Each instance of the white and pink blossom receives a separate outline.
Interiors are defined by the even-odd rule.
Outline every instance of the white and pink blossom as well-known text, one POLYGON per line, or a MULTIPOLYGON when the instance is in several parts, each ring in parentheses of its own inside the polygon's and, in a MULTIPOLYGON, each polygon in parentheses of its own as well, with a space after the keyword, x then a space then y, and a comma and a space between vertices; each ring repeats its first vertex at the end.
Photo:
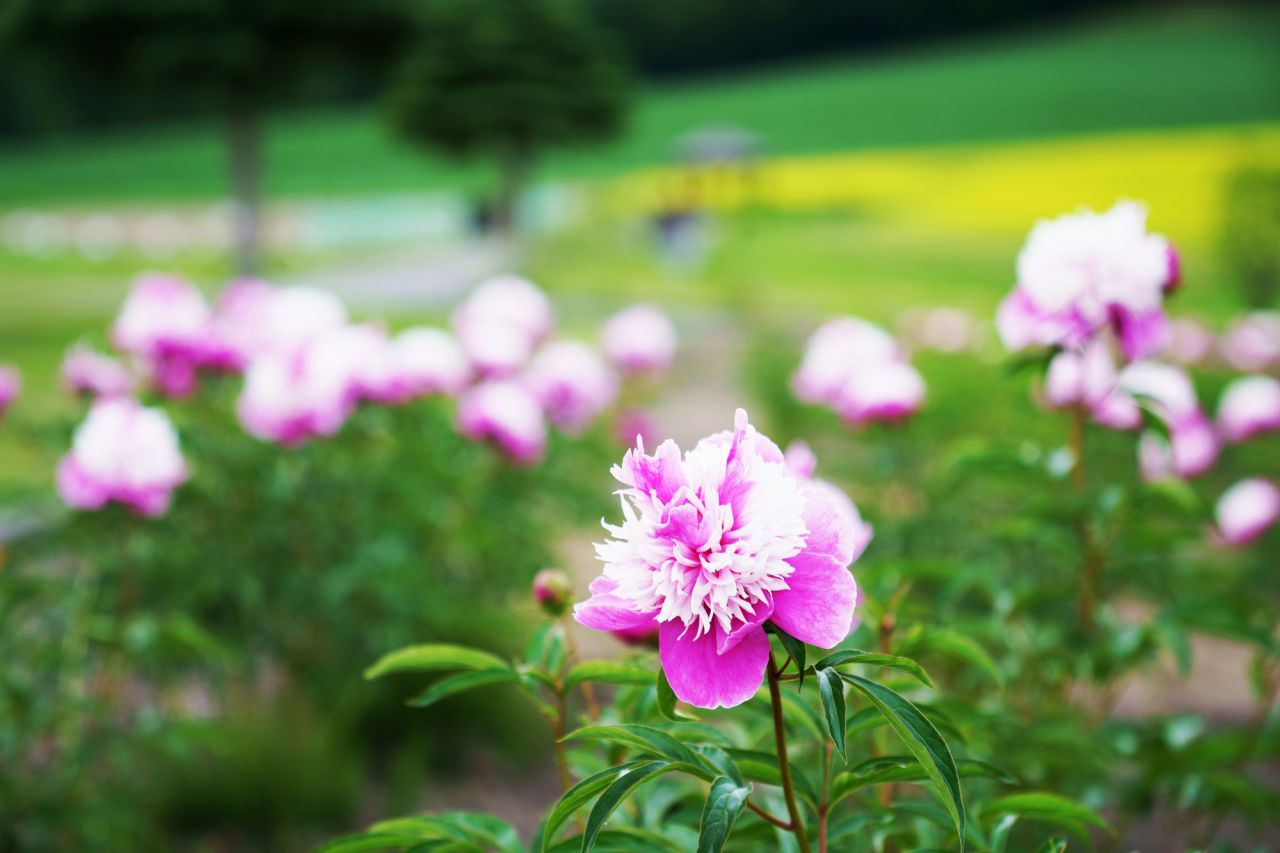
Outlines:
POLYGON ((1240 378, 1234 381, 1225 389, 1219 402, 1217 417, 1218 429, 1227 442, 1238 443, 1259 434, 1280 430, 1280 380, 1264 375, 1254 375, 1240 378))
POLYGON ((750 699, 762 684, 771 649, 764 627, 770 622, 803 642, 829 649, 843 641, 853 623, 857 586, 847 568, 866 544, 866 534, 832 495, 832 486, 820 487, 789 472, 778 446, 749 426, 745 412, 738 410, 733 431, 709 436, 683 455, 673 441, 664 441, 651 456, 638 444, 612 472, 622 486, 622 523, 605 526, 612 538, 596 546, 604 571, 590 586, 591 598, 575 607, 575 618, 586 626, 610 632, 657 630, 662 667, 677 697, 693 705, 708 708, 735 706, 750 699))
POLYGON ((1107 329, 1113 330, 1126 359, 1144 358, 1161 350, 1169 331, 1161 302, 1179 276, 1177 257, 1164 237, 1146 231, 1146 209, 1138 203, 1120 202, 1101 215, 1087 210, 1039 222, 1032 230, 1017 260, 1017 283, 1012 293, 1002 302, 997 315, 997 329, 1007 348, 1016 351, 1035 345, 1076 348, 1107 329))
POLYGON ((531 391, 520 382, 509 379, 485 381, 469 389, 460 397, 457 414, 459 430, 464 436, 477 441, 491 441, 513 461, 522 464, 532 464, 541 459, 547 443, 547 425, 541 404, 531 391))
POLYGON ((1257 372, 1280 366, 1280 312, 1268 311, 1258 311, 1246 315, 1233 322, 1219 341, 1220 354, 1230 367, 1241 372, 1257 372))
POLYGON ((1081 350, 1065 350, 1057 354, 1050 362, 1044 381, 1044 395, 1046 404, 1057 409, 1081 407, 1098 423, 1112 429, 1124 430, 1135 429, 1141 425, 1141 414, 1138 404, 1130 394, 1119 386, 1119 377, 1110 350, 1104 341, 1088 342, 1081 350))
POLYGON ((127 395, 134 391, 135 377, 122 362, 108 355, 96 351, 84 344, 77 344, 67 352, 60 369, 63 386, 70 393, 97 398, 127 395))
POLYGON ((169 507, 172 493, 189 475, 180 450, 177 435, 164 411, 144 407, 128 396, 95 401, 84 422, 76 429, 71 448, 58 465, 56 476, 58 492, 67 505, 75 509, 96 510, 111 502, 121 503, 146 516, 161 516, 169 507))
POLYGON ((189 396, 195 389, 198 369, 205 362, 213 347, 211 312, 203 296, 190 282, 173 276, 145 274, 136 279, 111 329, 112 344, 118 349, 137 358, 146 369, 152 383, 161 393, 175 397, 189 396))
POLYGON ((1280 488, 1270 481, 1258 477, 1237 482, 1222 494, 1215 507, 1215 516, 1218 532, 1224 544, 1236 547, 1247 545, 1259 537, 1280 518, 1280 488))
POLYGON ((0 364, 0 418, 2 418, 8 409, 12 406, 19 396, 21 391, 21 374, 15 366, 8 364, 0 364))
POLYGON ((541 348, 523 374, 524 383, 539 401, 551 423, 570 434, 579 434, 617 399, 618 377, 607 363, 590 348, 579 342, 555 341, 541 348))
POLYGON ((670 368, 676 353, 677 337, 674 325, 664 312, 650 305, 634 305, 615 314, 606 321, 601 330, 601 343, 605 356, 614 367, 625 373, 660 373, 670 368))

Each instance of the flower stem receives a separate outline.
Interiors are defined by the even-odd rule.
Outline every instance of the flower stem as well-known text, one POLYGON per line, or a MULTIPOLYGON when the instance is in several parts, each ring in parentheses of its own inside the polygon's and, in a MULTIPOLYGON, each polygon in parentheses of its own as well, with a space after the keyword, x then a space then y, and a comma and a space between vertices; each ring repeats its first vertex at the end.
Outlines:
MULTIPOLYGON (((1095 614, 1102 564, 1102 555, 1094 540, 1087 516, 1082 516, 1078 521, 1077 530, 1082 552, 1082 560, 1080 572, 1080 587, 1077 610, 1079 624, 1086 634, 1093 633, 1095 625, 1095 614)), ((1076 406, 1071 411, 1070 449, 1073 456, 1071 475, 1072 484, 1077 494, 1083 497, 1087 488, 1084 460, 1084 450, 1087 414, 1083 406, 1076 406)))
POLYGON ((777 666, 771 649, 769 659, 767 673, 773 716, 775 743, 779 766, 781 784, 790 819, 791 831, 795 834, 802 853, 810 853, 811 850, 806 829, 796 799, 789 763, 783 717, 783 710, 777 666))
POLYGON ((824 743, 822 769, 823 778, 818 812, 819 824, 818 837, 819 853, 826 853, 829 817, 829 796, 830 790, 832 755, 834 748, 834 742, 827 738, 824 743))

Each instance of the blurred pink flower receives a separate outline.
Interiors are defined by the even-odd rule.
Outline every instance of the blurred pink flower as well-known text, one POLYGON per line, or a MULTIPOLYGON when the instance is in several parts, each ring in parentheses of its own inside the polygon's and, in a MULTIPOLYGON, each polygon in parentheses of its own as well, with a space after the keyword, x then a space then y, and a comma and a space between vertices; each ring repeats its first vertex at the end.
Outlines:
POLYGON ((806 442, 797 440, 790 443, 787 447, 784 454, 784 463, 793 476, 803 480, 811 479, 816 469, 817 459, 811 448, 806 442))
POLYGON ((902 358, 899 346, 892 336, 882 328, 859 318, 839 317, 825 322, 814 331, 807 342, 802 362, 793 375, 791 381, 794 394, 803 402, 834 404, 839 398, 852 373, 860 367, 891 362, 902 358))
POLYGON ((634 305, 615 314, 606 321, 601 330, 601 342, 606 359, 623 373, 655 373, 667 370, 673 362, 677 346, 677 338, 674 326, 665 313, 650 305, 634 305))
POLYGON ((112 327, 111 338, 116 348, 139 359, 157 390, 168 396, 183 397, 190 395, 195 389, 197 369, 207 358, 213 347, 211 312, 202 294, 190 283, 180 278, 154 274, 144 274, 136 279, 112 327))
POLYGON ((21 374, 15 366, 6 364, 0 364, 0 419, 17 399, 21 391, 21 374))
POLYGON ((341 356, 323 336, 289 350, 273 351, 258 355, 250 362, 237 404, 237 413, 244 428, 253 436, 285 446, 295 446, 315 437, 334 435, 342 426, 358 401, 353 390, 351 367, 340 361, 341 356))
POLYGON ((347 311, 340 298, 328 291, 304 286, 277 288, 255 279, 243 279, 230 283, 219 298, 213 317, 213 353, 209 361, 220 369, 244 370, 256 356, 271 352, 293 351, 317 337, 333 332, 347 324, 347 311))
POLYGON ((535 600, 547 615, 554 617, 561 616, 572 602, 572 594, 568 576, 563 570, 552 568, 544 568, 535 575, 532 584, 532 590, 535 600))
POLYGON ((844 421, 851 424, 859 424, 877 421, 891 422, 909 418, 919 410, 925 398, 925 385, 922 377, 910 364, 903 362, 887 362, 855 371, 843 387, 834 407, 844 421))
POLYGON ((615 373, 592 349, 578 342, 558 341, 546 345, 536 354, 523 375, 524 382, 538 400, 552 423, 569 434, 579 434, 617 398, 618 379, 615 373))
POLYGON ((532 282, 517 276, 494 277, 480 284, 454 313, 453 326, 463 350, 476 371, 484 376, 500 377, 512 375, 526 364, 537 344, 549 334, 554 325, 554 317, 549 300, 532 282))
POLYGON ((460 392, 470 382, 470 367, 457 341, 445 330, 417 326, 401 332, 387 344, 384 356, 387 360, 386 376, 375 399, 385 403, 400 403, 434 394, 453 396, 460 392))
POLYGON ((1167 240, 1146 231, 1146 209, 1135 202, 1119 202, 1105 213, 1079 212, 1039 222, 1030 233, 1017 261, 1017 285, 997 311, 997 328, 1007 348, 1017 351, 1035 344, 1076 348, 1109 327, 1114 331, 1126 359, 1141 358, 1160 351, 1168 331, 1162 305, 1164 293, 1178 273, 1167 240))
POLYGON ((792 376, 792 388, 797 397, 805 402, 830 404, 845 421, 852 424, 903 419, 915 413, 923 402, 925 387, 922 377, 906 360, 896 340, 884 329, 859 318, 843 317, 824 322, 810 337, 801 364, 792 376))
POLYGON ((1178 364, 1187 365, 1199 365, 1205 362, 1211 357, 1217 340, 1212 330, 1200 321, 1185 317, 1171 319, 1169 339, 1162 353, 1162 359, 1178 364))
POLYGON ((1280 430, 1280 381, 1270 376, 1254 375, 1240 378, 1234 381, 1224 390, 1218 406, 1217 421, 1220 432, 1226 441, 1236 443, 1241 442, 1257 434, 1280 430))
POLYGON ((1105 342, 1095 340, 1087 344, 1080 351, 1065 350, 1057 354, 1051 361, 1045 376, 1044 389, 1045 402, 1052 408, 1084 407, 1096 421, 1109 428, 1122 430, 1135 429, 1141 425, 1141 413, 1137 403, 1130 394, 1118 387, 1118 376, 1111 353, 1105 342))
POLYGON ((538 461, 544 453, 547 439, 547 427, 542 408, 537 399, 523 384, 513 380, 490 380, 475 386, 464 393, 459 400, 458 413, 459 431, 472 440, 491 440, 513 461, 523 464, 531 464, 538 461))
POLYGON ((662 437, 659 426, 651 414, 641 409, 631 408, 619 413, 614 424, 614 434, 619 443, 628 447, 633 446, 640 441, 646 444, 656 444, 662 437))
POLYGON ((188 472, 180 450, 177 436, 168 418, 161 410, 143 407, 130 397, 118 397, 95 401, 84 422, 75 431, 71 449, 58 464, 56 477, 59 494, 69 507, 94 511, 114 501, 128 506, 144 516, 158 516, 168 510, 173 490, 188 478, 188 472))
POLYGON ((1139 439, 1139 466, 1145 480, 1154 481, 1167 477, 1191 478, 1208 471, 1216 461, 1220 450, 1220 441, 1212 424, 1201 409, 1191 379, 1180 369, 1160 362, 1144 361, 1130 364, 1120 374, 1119 385, 1165 423, 1169 433, 1168 439, 1152 431, 1145 432, 1139 439))
POLYGON ((73 394, 82 394, 93 397, 111 397, 129 394, 135 386, 134 377, 120 361, 105 354, 97 352, 85 344, 77 344, 68 351, 61 365, 61 376, 64 387, 73 394))
POLYGON ((1238 482, 1223 493, 1216 504, 1215 513, 1218 531, 1224 544, 1235 546, 1247 545, 1261 535, 1280 518, 1280 488, 1265 479, 1253 478, 1238 482))
POLYGON ((596 546, 604 571, 591 585, 591 598, 575 607, 575 618, 587 627, 614 632, 658 629, 661 664, 677 697, 693 705, 708 708, 735 706, 751 698, 762 683, 771 647, 763 626, 770 622, 803 642, 829 649, 844 639, 852 624, 857 586, 847 568, 865 544, 865 536, 850 520, 829 489, 793 476, 776 445, 750 427, 745 411, 737 411, 734 432, 711 435, 682 456, 674 442, 664 441, 650 457, 639 444, 612 472, 622 486, 624 520, 619 526, 606 525, 613 538, 596 546))
POLYGON ((1241 317, 1232 324, 1219 341, 1220 352, 1225 361, 1234 369, 1243 372, 1255 372, 1267 369, 1280 363, 1280 312, 1257 311, 1241 317))

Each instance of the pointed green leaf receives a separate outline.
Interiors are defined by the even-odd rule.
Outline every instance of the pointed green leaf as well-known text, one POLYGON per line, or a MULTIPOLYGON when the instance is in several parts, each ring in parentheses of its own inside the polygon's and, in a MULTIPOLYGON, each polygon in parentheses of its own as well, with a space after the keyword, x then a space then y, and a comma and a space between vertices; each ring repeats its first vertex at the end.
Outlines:
POLYGON ((538 851, 546 850, 562 826, 575 812, 609 784, 618 775, 639 765, 649 763, 645 761, 634 761, 615 766, 611 766, 584 779, 575 785, 559 799, 539 828, 531 845, 531 850, 538 851))
POLYGON ((701 817, 697 853, 719 853, 725 844, 735 822, 741 812, 752 789, 750 785, 741 785, 728 777, 720 777, 713 781, 701 817))
POLYGON ((697 768, 706 780, 710 781, 716 774, 706 770, 707 764, 686 745, 667 733, 647 726, 626 724, 613 726, 599 725, 583 727, 565 736, 564 740, 595 740, 616 743, 638 752, 697 768))
POLYGON ((605 660, 594 660, 582 663, 571 669, 565 680, 565 689, 571 689, 583 682, 599 682, 617 684, 649 684, 654 677, 653 670, 634 664, 605 660))
POLYGON ((425 644, 406 647, 388 654, 365 671, 365 679, 371 679, 395 672, 426 672, 448 670, 479 670, 501 668, 509 668, 507 662, 488 652, 449 644, 425 644))
POLYGON ((495 684, 517 682, 518 676, 511 669, 490 669, 459 673, 441 679, 407 702, 412 707, 425 708, 443 699, 474 688, 495 684))
POLYGON ((807 648, 806 644, 791 636, 774 624, 771 628, 778 637, 784 648, 791 657, 798 674, 798 689, 803 687, 803 682, 806 672, 806 662, 807 648))
POLYGON ((1060 826, 1083 840, 1088 840, 1088 827, 1093 827, 1114 835, 1114 831, 1104 819, 1091 809, 1071 799, 1047 792, 1028 792, 1007 796, 985 804, 983 808, 983 817, 1011 814, 1060 826))
POLYGON ((659 668, 656 683, 658 709, 661 715, 666 719, 673 722, 696 721, 701 719, 678 709, 677 704, 678 700, 667 678, 663 669, 659 668))
POLYGON ((845 734, 846 720, 843 682, 839 672, 830 668, 819 668, 815 673, 826 719, 829 736, 843 760, 845 756, 845 734))
POLYGON ((956 764, 948 746, 933 724, 908 700, 889 688, 856 675, 841 673, 844 679, 867 698, 885 717, 893 729, 916 758, 936 787, 938 795, 955 825, 962 847, 965 839, 965 812, 956 764))
POLYGON ((890 668, 908 673, 930 688, 935 686, 925 670, 915 661, 910 658, 870 651, 855 650, 839 650, 827 656, 815 664, 815 669, 825 667, 834 667, 845 664, 854 663, 890 668))
POLYGON ((581 850, 585 853, 592 850, 596 839, 608 819, 620 804, 633 789, 647 781, 672 769, 674 765, 665 761, 647 761, 633 766, 611 782, 602 793, 590 812, 582 840, 581 850))

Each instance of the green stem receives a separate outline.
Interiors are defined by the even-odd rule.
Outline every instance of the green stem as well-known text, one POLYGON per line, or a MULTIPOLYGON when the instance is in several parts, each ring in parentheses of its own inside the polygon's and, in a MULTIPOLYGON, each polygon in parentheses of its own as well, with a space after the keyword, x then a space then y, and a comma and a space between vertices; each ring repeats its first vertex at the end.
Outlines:
POLYGON ((789 815, 792 830, 796 836, 801 852, 807 853, 811 851, 806 829, 797 803, 789 763, 783 716, 783 709, 780 689, 779 674, 772 650, 770 651, 767 673, 772 708, 776 749, 779 766, 781 784, 789 815))
MULTIPOLYGON (((1077 610, 1079 624, 1086 634, 1092 634, 1095 628, 1095 613, 1103 561, 1101 553, 1095 541, 1086 515, 1082 515, 1077 524, 1077 531, 1082 551, 1082 560, 1080 572, 1080 587, 1077 610)), ((1084 450, 1087 414, 1083 406, 1075 406, 1071 412, 1070 450, 1073 456, 1071 475, 1072 485, 1078 495, 1084 496, 1087 486, 1084 464, 1084 450)))

